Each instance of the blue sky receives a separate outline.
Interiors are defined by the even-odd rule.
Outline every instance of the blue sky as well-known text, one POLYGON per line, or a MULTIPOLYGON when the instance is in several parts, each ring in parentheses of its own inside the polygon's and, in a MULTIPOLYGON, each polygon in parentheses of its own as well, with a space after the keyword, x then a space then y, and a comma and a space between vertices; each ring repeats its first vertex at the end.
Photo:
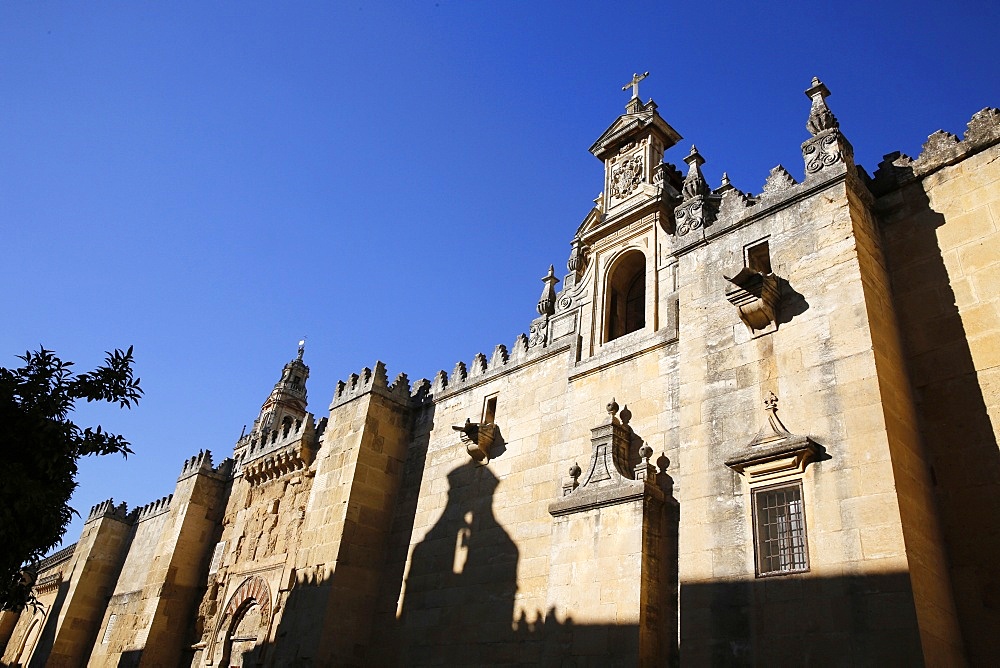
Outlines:
MULTIPOLYGON (((601 189, 602 166, 586 149, 623 110, 630 94, 620 91, 633 72, 651 71, 639 90, 685 138, 665 158, 678 165, 693 142, 708 161, 703 170, 715 186, 724 170, 743 191, 759 192, 769 169, 780 163, 800 179, 809 81, 819 75, 833 92, 828 102, 869 173, 885 153, 898 149, 915 157, 928 134, 940 128, 961 135, 974 111, 1000 104, 995 48, 1000 9, 993 3, 866 2, 818 3, 492 3, 443 1, 393 3, 218 2, 102 3, 5 2, 0 7, 0 223, 3 231, 0 366, 17 365, 15 355, 43 344, 87 370, 101 361, 105 350, 133 345, 146 396, 132 412, 81 406, 76 417, 127 434, 136 453, 129 458, 85 459, 73 505, 82 513, 109 496, 136 506, 170 493, 185 457, 209 448, 220 462, 259 408, 304 334, 312 411, 324 416, 336 381, 381 358, 392 376, 426 377, 526 332, 549 263, 564 273, 570 238, 601 189)), ((65 540, 76 541, 83 521, 77 519, 65 540)))

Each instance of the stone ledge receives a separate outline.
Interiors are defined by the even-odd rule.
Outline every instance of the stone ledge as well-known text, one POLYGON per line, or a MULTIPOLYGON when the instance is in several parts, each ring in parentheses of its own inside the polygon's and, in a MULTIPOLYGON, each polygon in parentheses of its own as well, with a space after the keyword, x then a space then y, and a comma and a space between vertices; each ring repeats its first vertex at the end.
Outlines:
POLYGON ((623 480, 613 486, 590 488, 580 488, 569 495, 550 504, 548 509, 551 516, 558 517, 614 505, 644 500, 649 497, 661 502, 665 501, 665 493, 651 482, 623 480))

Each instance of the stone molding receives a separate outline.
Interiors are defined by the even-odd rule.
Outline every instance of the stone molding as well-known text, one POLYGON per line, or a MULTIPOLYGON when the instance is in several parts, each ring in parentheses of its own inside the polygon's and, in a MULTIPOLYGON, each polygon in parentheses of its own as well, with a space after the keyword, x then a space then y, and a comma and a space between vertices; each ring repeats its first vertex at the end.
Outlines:
POLYGON ((724 465, 745 476, 751 484, 788 475, 801 475, 807 465, 821 454, 821 448, 817 443, 807 436, 793 434, 787 430, 777 415, 778 398, 772 392, 764 402, 767 420, 741 454, 726 460, 724 465))
POLYGON ((38 579, 33 587, 33 591, 36 595, 40 595, 56 589, 61 583, 63 579, 63 575, 61 571, 58 571, 54 573, 38 579))

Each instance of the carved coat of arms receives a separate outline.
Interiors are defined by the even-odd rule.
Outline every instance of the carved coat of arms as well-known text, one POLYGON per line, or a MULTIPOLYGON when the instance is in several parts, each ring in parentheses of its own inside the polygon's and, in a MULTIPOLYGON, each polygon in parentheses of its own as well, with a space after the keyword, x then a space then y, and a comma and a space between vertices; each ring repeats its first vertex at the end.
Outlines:
POLYGON ((643 168, 641 155, 636 155, 626 160, 620 165, 613 169, 611 179, 611 193, 613 197, 620 199, 629 195, 641 183, 643 168))

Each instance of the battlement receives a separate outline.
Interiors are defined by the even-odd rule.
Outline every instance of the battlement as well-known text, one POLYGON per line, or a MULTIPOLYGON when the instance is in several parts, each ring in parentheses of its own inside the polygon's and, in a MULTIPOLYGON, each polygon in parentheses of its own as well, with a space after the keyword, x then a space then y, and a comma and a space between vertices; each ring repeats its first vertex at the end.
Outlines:
POLYGON ((182 466, 182 470, 178 478, 179 481, 196 474, 203 474, 222 479, 231 477, 233 470, 233 460, 230 458, 225 459, 217 466, 213 466, 212 453, 208 450, 199 450, 199 453, 186 460, 182 466))
POLYGON ((330 407, 331 409, 345 404, 353 400, 370 393, 374 393, 408 406, 417 394, 417 389, 411 393, 411 388, 407 374, 399 373, 390 385, 384 362, 377 361, 373 370, 367 367, 363 368, 359 374, 351 374, 346 381, 338 381, 330 407))
POLYGON ((132 522, 134 518, 134 511, 130 514, 127 510, 127 504, 124 502, 115 507, 113 497, 101 502, 92 507, 85 523, 87 523, 106 517, 118 520, 124 522, 132 522))
POLYGON ((312 462, 314 458, 314 451, 304 443, 295 443, 286 447, 275 450, 245 463, 242 470, 242 475, 252 486, 275 479, 290 473, 305 470, 312 462))
MULTIPOLYGON (((286 424, 282 429, 276 429, 262 434, 255 432, 243 437, 237 444, 237 448, 244 444, 246 448, 240 460, 242 465, 293 445, 297 446, 301 443, 312 450, 315 446, 317 433, 314 416, 310 413, 306 413, 305 419, 286 424)), ((225 475, 232 475, 234 468, 231 459, 229 464, 223 463, 219 468, 227 467, 225 475)), ((324 428, 326 422, 321 422, 324 428)))
POLYGON ((952 133, 939 130, 930 135, 922 147, 921 152, 916 159, 896 151, 885 155, 874 174, 869 187, 876 196, 880 196, 898 188, 907 183, 923 177, 940 168, 954 164, 973 154, 1000 142, 1000 111, 996 108, 985 108, 972 116, 968 123, 962 140, 952 133))
POLYGON ((134 512, 136 522, 141 522, 169 511, 173 495, 171 494, 140 507, 134 512))

